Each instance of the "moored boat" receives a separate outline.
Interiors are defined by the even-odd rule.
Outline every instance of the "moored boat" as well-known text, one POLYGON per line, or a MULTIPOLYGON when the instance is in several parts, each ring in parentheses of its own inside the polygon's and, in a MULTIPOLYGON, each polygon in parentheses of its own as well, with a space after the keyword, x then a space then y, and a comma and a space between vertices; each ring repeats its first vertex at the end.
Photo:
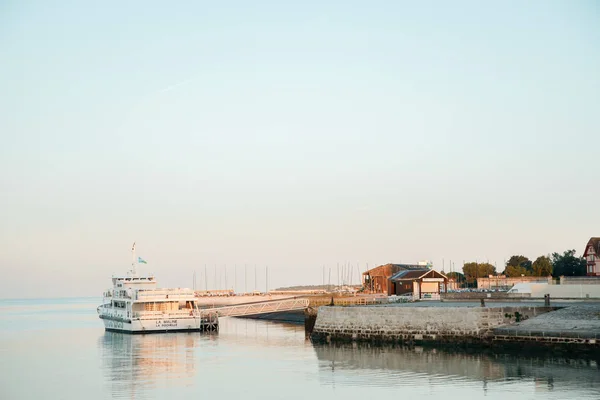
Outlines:
POLYGON ((135 242, 132 247, 132 268, 125 276, 112 276, 113 287, 103 293, 103 304, 97 308, 99 316, 103 321, 107 331, 115 331, 129 333, 141 333, 191 331, 214 331, 218 329, 218 318, 216 314, 198 308, 197 300, 192 289, 182 288, 170 289, 158 288, 156 279, 152 274, 144 275, 138 275, 135 265, 140 262, 145 263, 141 258, 135 259, 135 242))

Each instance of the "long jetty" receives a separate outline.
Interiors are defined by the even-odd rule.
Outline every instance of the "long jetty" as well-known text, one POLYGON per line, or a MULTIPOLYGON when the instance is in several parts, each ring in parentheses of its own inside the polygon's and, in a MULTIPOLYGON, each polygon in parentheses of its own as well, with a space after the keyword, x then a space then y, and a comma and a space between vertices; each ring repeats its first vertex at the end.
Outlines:
POLYGON ((292 299, 274 300, 240 304, 228 306, 216 307, 202 309, 202 312, 209 314, 215 314, 219 317, 230 317, 249 316, 270 313, 284 312, 300 310, 305 310, 309 305, 309 300, 305 298, 290 298, 292 299))

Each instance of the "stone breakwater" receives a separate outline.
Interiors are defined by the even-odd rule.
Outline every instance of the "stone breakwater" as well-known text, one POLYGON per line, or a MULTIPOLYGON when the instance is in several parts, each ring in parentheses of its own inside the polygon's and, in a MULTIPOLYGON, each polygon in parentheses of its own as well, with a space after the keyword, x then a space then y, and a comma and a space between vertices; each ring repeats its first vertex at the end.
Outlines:
POLYGON ((558 309, 554 307, 427 307, 375 307, 320 307, 311 336, 314 341, 365 341, 407 343, 450 343, 455 344, 484 343, 493 337, 493 330, 498 327, 510 325, 558 309))
POLYGON ((582 304, 566 307, 554 312, 513 324, 496 328, 493 333, 495 340, 538 342, 584 344, 592 346, 600 346, 600 304, 582 304))

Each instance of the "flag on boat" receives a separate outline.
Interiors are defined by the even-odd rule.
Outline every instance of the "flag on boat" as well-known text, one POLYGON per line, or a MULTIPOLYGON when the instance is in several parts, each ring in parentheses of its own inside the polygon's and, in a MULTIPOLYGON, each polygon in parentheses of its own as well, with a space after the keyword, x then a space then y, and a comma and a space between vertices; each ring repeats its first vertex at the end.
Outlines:
POLYGON ((147 263, 147 262, 140 257, 138 257, 138 263, 148 264, 147 263))

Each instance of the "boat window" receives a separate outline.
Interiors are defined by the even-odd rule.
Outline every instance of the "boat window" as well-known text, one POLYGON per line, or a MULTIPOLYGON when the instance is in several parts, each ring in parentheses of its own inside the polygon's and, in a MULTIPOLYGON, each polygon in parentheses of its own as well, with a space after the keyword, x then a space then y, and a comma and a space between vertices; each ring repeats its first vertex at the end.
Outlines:
POLYGON ((126 304, 125 302, 115 301, 111 304, 116 308, 126 308, 126 304))

